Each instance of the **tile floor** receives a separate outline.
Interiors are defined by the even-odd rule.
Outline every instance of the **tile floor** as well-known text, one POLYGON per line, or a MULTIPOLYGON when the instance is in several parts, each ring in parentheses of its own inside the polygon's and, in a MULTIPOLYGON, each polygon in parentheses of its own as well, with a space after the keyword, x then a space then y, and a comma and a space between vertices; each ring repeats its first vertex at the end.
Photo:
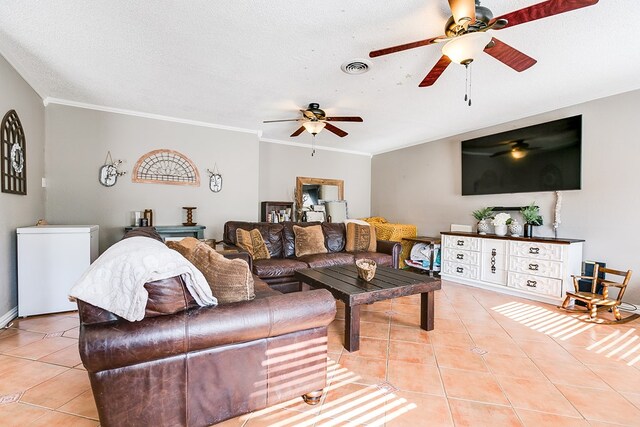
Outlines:
MULTIPOLYGON (((555 426, 640 426, 640 319, 621 325, 604 325, 582 322, 577 316, 548 305, 455 284, 444 282, 442 291, 436 292, 436 330, 428 333, 419 329, 419 296, 407 297, 366 306, 362 315, 360 351, 351 354, 342 348, 344 308, 338 303, 338 317, 329 328, 329 383, 320 405, 311 408, 298 399, 230 420, 219 425, 252 427, 333 426, 555 426)), ((0 388, 0 426, 95 426, 99 423, 88 380, 77 353, 78 317, 74 312, 16 320, 9 328, 0 331, 0 388)))

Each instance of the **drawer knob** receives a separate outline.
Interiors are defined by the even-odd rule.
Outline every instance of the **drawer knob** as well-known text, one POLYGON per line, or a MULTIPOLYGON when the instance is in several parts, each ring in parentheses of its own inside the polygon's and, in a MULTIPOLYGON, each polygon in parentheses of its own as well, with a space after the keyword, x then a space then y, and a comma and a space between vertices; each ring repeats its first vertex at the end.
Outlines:
POLYGON ((457 267, 456 269, 457 273, 463 273, 464 270, 463 267, 457 267))
POLYGON ((530 247, 529 249, 529 253, 532 254, 539 254, 540 249, 537 247, 530 247))
POLYGON ((464 258, 464 254, 458 253, 460 254, 456 254, 456 258, 460 260, 463 260, 464 258))
POLYGON ((535 288, 537 284, 537 281, 533 280, 528 280, 527 279, 526 286, 529 287, 535 288))
POLYGON ((464 246, 464 240, 457 240, 457 245, 460 246, 464 246))
POLYGON ((529 270, 536 271, 538 271, 539 267, 539 265, 537 264, 529 264, 529 270))

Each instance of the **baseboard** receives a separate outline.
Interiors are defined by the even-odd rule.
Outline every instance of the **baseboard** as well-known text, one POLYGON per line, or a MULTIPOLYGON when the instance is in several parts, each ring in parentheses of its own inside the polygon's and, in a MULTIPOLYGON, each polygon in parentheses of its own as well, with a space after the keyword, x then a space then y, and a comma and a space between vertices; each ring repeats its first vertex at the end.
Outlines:
POLYGON ((13 308, 8 312, 6 313, 1 317, 0 318, 0 328, 4 328, 10 321, 17 317, 18 313, 18 308, 17 306, 13 308))

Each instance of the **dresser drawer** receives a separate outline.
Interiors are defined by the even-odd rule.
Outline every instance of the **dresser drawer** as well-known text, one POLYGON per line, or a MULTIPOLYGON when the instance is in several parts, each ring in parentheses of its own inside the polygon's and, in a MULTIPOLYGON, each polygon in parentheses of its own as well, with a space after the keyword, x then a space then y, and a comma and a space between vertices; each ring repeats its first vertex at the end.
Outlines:
POLYGON ((446 248, 444 252, 444 259, 456 263, 461 263, 475 265, 479 265, 480 261, 480 256, 479 252, 476 252, 451 248, 446 248))
POLYGON ((509 258, 509 271, 514 272, 554 278, 558 279, 562 278, 562 263, 557 261, 552 261, 541 259, 537 259, 525 257, 511 256, 509 258))
POLYGON ((508 242, 504 240, 492 239, 482 239, 481 250, 483 252, 490 253, 494 251, 501 254, 505 254, 507 250, 508 242))
POLYGON ((464 236, 458 236, 444 235, 444 246, 450 248, 475 251, 479 251, 480 247, 480 240, 479 238, 464 236))
POLYGON ((511 272, 508 272, 508 286, 517 289, 557 297, 561 297, 562 281, 558 279, 536 276, 511 272))
POLYGON ((522 242, 512 241, 510 244, 510 255, 514 256, 527 257, 537 259, 560 261, 562 261, 562 245, 556 244, 539 243, 531 242, 522 242))
POLYGON ((501 285, 506 285, 508 278, 508 274, 507 270, 501 269, 487 269, 483 267, 481 271, 481 275, 480 279, 485 282, 488 282, 501 285))
POLYGON ((443 262, 442 273, 464 278, 473 279, 478 279, 479 275, 479 267, 474 265, 470 265, 447 261, 446 260, 443 262))

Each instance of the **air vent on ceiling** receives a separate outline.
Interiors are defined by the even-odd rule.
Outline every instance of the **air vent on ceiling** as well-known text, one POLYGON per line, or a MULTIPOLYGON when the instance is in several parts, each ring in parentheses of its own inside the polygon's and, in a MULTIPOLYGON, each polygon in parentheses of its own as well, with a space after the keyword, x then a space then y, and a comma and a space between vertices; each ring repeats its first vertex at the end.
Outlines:
POLYGON ((365 59, 355 59, 344 62, 341 66, 342 71, 348 74, 354 75, 366 73, 370 70, 372 63, 365 59))

